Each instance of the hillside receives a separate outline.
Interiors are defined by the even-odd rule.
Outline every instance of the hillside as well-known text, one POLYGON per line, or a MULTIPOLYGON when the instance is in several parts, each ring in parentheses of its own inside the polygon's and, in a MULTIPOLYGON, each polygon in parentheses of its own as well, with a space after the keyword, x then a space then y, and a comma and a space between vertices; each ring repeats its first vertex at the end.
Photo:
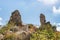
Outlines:
MULTIPOLYGON (((44 14, 41 13, 40 16, 40 22, 41 24, 39 28, 38 28, 32 24, 23 24, 22 21, 21 15, 19 11, 18 10, 14 10, 16 11, 12 12, 9 20, 7 24, 0 29, 0 40, 60 40, 60 31, 59 33, 56 29, 56 28, 55 24, 53 27, 50 23, 51 22, 46 22, 46 18, 44 14)), ((28 21, 29 21, 29 20, 28 19, 28 21)))

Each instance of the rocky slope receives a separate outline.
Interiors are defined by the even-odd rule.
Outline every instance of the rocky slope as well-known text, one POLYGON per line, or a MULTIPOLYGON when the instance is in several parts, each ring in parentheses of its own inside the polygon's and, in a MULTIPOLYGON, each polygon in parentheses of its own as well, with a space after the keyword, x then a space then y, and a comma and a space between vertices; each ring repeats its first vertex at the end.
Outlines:
MULTIPOLYGON (((50 22, 46 22, 46 19, 44 14, 40 14, 40 23, 41 23, 40 27, 38 28, 32 24, 26 24, 26 25, 22 24, 22 18, 21 18, 21 15, 20 12, 18 10, 16 10, 14 12, 12 12, 12 14, 11 13, 10 20, 8 21, 8 24, 0 29, 0 40, 38 40, 39 37, 39 40, 42 38, 45 39, 45 37, 46 37, 46 39, 52 35, 55 37, 54 35, 55 35, 55 32, 56 32, 56 27, 51 25, 50 22), (50 35, 50 32, 51 32, 51 35, 50 35), (48 37, 46 37, 47 35, 48 37), (54 32, 54 35, 53 35, 54 32), (46 34, 46 35, 45 34, 46 34), (42 36, 42 37, 41 37, 42 36), (31 38, 31 39, 30 39, 31 38), (36 39, 37 38, 37 39, 36 39)), ((58 33, 58 32, 57 32, 58 33)))

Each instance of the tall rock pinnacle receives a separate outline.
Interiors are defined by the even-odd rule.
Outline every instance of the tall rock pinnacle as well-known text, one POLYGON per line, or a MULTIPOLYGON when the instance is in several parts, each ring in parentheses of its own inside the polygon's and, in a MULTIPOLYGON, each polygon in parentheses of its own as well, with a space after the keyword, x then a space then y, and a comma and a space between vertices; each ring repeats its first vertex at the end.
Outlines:
POLYGON ((41 25, 45 24, 46 20, 45 19, 45 14, 44 16, 41 12, 40 17, 40 19, 41 25))
POLYGON ((21 16, 18 10, 14 10, 16 11, 12 12, 10 19, 8 23, 13 23, 17 26, 22 26, 22 23, 21 16))

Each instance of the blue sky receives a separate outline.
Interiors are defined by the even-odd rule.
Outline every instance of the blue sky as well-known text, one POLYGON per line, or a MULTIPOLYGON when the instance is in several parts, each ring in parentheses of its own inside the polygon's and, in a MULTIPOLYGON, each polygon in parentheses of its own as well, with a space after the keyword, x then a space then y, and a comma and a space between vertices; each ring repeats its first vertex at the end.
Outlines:
POLYGON ((12 12, 17 9, 19 10, 22 17, 22 19, 23 23, 28 24, 40 25, 40 18, 39 20, 40 13, 42 13, 46 16, 46 20, 51 22, 51 24, 55 24, 60 25, 60 0, 0 0, 0 24, 4 25, 5 24, 7 23, 10 18, 12 12))

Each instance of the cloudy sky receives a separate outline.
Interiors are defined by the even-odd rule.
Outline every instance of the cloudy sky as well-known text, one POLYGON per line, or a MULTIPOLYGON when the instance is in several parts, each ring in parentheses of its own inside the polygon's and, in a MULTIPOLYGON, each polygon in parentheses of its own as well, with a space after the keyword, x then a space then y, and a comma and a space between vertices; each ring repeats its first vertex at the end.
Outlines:
POLYGON ((29 23, 37 25, 40 25, 40 20, 39 19, 40 13, 42 13, 46 16, 46 20, 51 22, 51 24, 55 24, 60 25, 60 0, 7 0, 3 1, 5 0, 0 0, 0 24, 4 25, 5 24, 7 23, 10 18, 12 12, 17 9, 19 10, 22 17, 23 24, 24 23, 28 24, 29 23))

